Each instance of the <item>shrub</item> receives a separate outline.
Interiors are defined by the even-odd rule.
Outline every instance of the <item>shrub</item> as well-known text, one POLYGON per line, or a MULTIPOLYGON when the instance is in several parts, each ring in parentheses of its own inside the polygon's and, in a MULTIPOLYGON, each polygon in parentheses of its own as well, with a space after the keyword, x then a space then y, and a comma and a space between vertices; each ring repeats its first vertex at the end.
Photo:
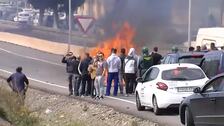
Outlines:
POLYGON ((10 91, 6 88, 1 86, 0 89, 0 117, 8 121, 13 125, 18 126, 38 126, 39 122, 39 118, 32 116, 31 112, 25 107, 23 102, 24 102, 17 94, 10 91))

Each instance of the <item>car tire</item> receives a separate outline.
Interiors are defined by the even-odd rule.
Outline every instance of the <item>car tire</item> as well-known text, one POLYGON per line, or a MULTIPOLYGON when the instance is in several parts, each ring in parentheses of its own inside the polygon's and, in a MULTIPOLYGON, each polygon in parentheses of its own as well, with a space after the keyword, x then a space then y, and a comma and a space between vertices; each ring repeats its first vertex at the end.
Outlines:
POLYGON ((153 111, 155 115, 160 115, 161 114, 161 110, 158 106, 157 99, 154 95, 153 100, 153 111))
POLYGON ((193 118, 190 111, 188 107, 186 107, 185 112, 185 126, 195 126, 194 123, 193 118))
POLYGON ((138 93, 136 95, 136 106, 138 111, 142 111, 145 110, 145 106, 142 106, 141 103, 138 93))

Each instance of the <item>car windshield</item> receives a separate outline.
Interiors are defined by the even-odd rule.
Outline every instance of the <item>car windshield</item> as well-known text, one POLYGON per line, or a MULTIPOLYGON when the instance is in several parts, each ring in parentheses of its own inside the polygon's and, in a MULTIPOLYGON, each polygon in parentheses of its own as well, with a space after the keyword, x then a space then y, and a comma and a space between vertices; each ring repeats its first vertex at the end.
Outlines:
POLYGON ((203 56, 197 56, 193 57, 195 56, 191 56, 189 57, 185 57, 179 58, 179 62, 182 63, 189 63, 197 65, 201 65, 200 64, 202 60, 203 56))
POLYGON ((162 72, 162 79, 164 80, 183 81, 192 80, 196 80, 205 78, 205 76, 203 72, 201 71, 203 70, 192 68, 178 68, 170 70, 169 70, 162 72))

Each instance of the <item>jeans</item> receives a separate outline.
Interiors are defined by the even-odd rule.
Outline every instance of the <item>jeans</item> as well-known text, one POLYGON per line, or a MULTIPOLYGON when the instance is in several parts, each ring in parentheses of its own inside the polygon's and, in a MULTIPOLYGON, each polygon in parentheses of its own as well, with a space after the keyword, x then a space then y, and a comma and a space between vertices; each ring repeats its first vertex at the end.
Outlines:
POLYGON ((126 80, 125 78, 126 88, 126 94, 132 94, 133 93, 136 81, 136 74, 126 73, 125 76, 126 80))
POLYGON ((118 88, 119 77, 118 76, 118 72, 114 72, 116 73, 108 73, 107 85, 106 96, 110 96, 110 92, 113 79, 114 81, 114 90, 113 95, 116 96, 117 96, 118 88))
POLYGON ((74 74, 73 77, 74 91, 74 95, 78 96, 80 94, 79 89, 80 89, 81 79, 80 75, 74 74))
POLYGON ((87 95, 85 96, 91 95, 91 79, 90 75, 86 74, 84 75, 82 75, 82 82, 81 91, 81 95, 87 95))
POLYGON ((103 96, 104 90, 104 76, 97 76, 95 79, 95 85, 94 83, 96 91, 96 96, 103 96))
POLYGON ((72 73, 68 73, 68 77, 69 85, 69 93, 72 94, 73 94, 73 74, 72 73))

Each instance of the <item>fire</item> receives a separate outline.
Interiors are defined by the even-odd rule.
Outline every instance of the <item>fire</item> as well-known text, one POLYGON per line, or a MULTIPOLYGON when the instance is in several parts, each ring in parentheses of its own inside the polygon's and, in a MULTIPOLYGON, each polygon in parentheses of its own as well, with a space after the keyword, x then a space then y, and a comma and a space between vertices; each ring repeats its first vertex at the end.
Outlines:
POLYGON ((128 22, 125 22, 121 28, 115 36, 116 37, 107 40, 103 42, 100 42, 100 44, 98 44, 98 46, 91 50, 90 54, 93 56, 97 54, 97 52, 101 51, 102 52, 106 55, 104 56, 107 57, 109 56, 111 52, 111 48, 115 48, 119 51, 118 52, 122 49, 120 48, 125 48, 127 52, 130 48, 134 48, 135 46, 134 42, 133 41, 135 34, 135 29, 132 27, 131 26, 128 22))

